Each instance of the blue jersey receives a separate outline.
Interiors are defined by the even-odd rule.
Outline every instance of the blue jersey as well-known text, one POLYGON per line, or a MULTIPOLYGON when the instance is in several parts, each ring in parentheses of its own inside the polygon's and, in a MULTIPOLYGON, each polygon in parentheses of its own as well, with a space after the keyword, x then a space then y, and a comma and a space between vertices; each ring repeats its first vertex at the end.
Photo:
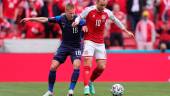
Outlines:
POLYGON ((72 24, 77 16, 75 15, 73 20, 71 20, 71 21, 67 19, 66 15, 63 15, 54 17, 48 19, 49 22, 54 22, 55 24, 55 22, 59 24, 62 31, 62 42, 66 43, 67 44, 74 44, 78 43, 76 44, 80 43, 83 35, 82 28, 83 25, 85 25, 85 20, 82 19, 77 27, 72 27, 72 24))
POLYGON ((66 15, 63 15, 54 17, 48 19, 49 22, 58 23, 60 25, 62 32, 62 42, 56 53, 57 54, 55 54, 53 59, 59 61, 61 65, 63 63, 64 63, 68 55, 70 55, 70 57, 72 61, 72 62, 77 59, 81 59, 81 54, 82 50, 81 41, 83 32, 82 31, 82 26, 85 25, 85 21, 82 19, 77 27, 72 27, 72 23, 73 23, 76 17, 75 15, 74 18, 74 19, 70 21, 70 20, 67 19, 66 15))

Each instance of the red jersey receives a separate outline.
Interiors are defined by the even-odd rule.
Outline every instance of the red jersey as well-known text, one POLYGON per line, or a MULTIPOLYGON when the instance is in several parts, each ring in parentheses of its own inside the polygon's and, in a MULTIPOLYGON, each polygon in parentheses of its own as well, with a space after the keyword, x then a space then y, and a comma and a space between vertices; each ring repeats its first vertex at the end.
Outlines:
POLYGON ((27 22, 25 27, 26 29, 26 38, 43 38, 44 36, 44 27, 41 23, 37 22, 27 22))
POLYGON ((3 16, 10 19, 14 19, 16 9, 18 4, 19 4, 19 0, 2 0, 3 2, 3 16))
POLYGON ((160 17, 163 21, 163 15, 165 14, 166 10, 170 10, 170 0, 160 0, 159 11, 160 9, 159 15, 159 19, 160 17))
MULTIPOLYGON (((126 16, 123 12, 119 11, 120 12, 114 12, 114 15, 122 22, 124 23, 122 24, 126 24, 126 16)), ((122 31, 119 27, 114 24, 116 23, 111 23, 110 28, 110 32, 113 33, 111 32, 116 32, 121 33, 122 31)))
POLYGON ((109 18, 113 20, 117 26, 118 26, 122 29, 124 29, 125 28, 123 24, 116 18, 110 10, 106 9, 105 9, 102 11, 98 11, 96 6, 90 6, 92 7, 87 7, 80 15, 80 18, 78 17, 79 18, 76 18, 75 22, 79 22, 81 20, 79 19, 81 18, 85 18, 86 20, 86 25, 88 28, 88 32, 84 34, 84 39, 86 40, 90 40, 96 43, 104 43, 104 32, 106 20, 109 18))

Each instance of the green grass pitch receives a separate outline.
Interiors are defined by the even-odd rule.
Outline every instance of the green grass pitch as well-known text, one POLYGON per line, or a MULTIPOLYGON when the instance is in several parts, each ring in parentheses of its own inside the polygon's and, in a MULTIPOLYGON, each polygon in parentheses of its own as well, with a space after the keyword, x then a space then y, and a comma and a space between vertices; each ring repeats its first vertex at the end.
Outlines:
MULTIPOLYGON (((124 96, 170 96, 170 83, 157 82, 153 83, 149 82, 141 83, 143 82, 122 82, 121 84, 124 86, 125 90, 124 96)), ((5 83, 1 82, 0 85, 0 96, 42 96, 44 92, 48 91, 47 90, 47 83, 19 83, 21 82, 13 83, 5 83)), ((112 96, 110 92, 110 87, 111 89, 112 84, 116 83, 108 82, 98 82, 94 84, 96 89, 96 95, 94 96, 112 96)), ((55 96, 66 96, 68 90, 68 83, 59 82, 55 84, 55 96)), ((75 90, 75 96, 83 96, 83 83, 78 83, 75 90)))

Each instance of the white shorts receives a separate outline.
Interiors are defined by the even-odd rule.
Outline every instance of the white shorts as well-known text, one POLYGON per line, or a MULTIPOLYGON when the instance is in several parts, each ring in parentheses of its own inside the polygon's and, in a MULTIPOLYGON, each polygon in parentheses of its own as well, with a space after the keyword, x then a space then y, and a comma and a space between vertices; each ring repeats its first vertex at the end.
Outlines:
POLYGON ((81 56, 95 56, 96 59, 106 59, 106 53, 105 44, 96 43, 92 41, 88 40, 85 40, 84 42, 84 46, 83 55, 81 56))

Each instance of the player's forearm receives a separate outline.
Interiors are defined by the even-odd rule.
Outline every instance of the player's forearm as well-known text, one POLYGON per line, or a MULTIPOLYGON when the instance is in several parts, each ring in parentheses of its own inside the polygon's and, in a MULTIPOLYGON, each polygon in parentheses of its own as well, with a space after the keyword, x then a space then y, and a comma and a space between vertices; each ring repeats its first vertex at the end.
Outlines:
POLYGON ((128 33, 129 32, 125 26, 124 24, 123 26, 123 22, 122 24, 116 17, 115 23, 122 31, 128 33))
POLYGON ((124 32, 129 32, 125 27, 121 30, 124 32))
POLYGON ((122 22, 119 21, 121 20, 118 20, 111 12, 110 19, 113 20, 116 25, 121 29, 126 31, 126 29, 122 22))
POLYGON ((124 25, 123 26, 123 22, 122 24, 117 18, 115 18, 113 19, 116 25, 121 29, 125 31, 126 31, 126 29, 124 25))
POLYGON ((48 22, 48 18, 44 17, 37 17, 33 18, 29 18, 30 21, 34 21, 43 23, 48 22))

